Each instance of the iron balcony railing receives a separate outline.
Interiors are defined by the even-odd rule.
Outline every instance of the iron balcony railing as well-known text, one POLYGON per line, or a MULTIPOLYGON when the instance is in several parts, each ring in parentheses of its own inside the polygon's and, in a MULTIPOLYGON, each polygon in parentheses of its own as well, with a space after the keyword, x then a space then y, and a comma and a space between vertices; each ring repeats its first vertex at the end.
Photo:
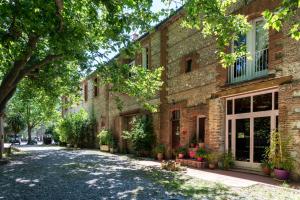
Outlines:
POLYGON ((238 58, 233 66, 228 68, 228 82, 231 83, 235 83, 244 81, 249 80, 267 75, 268 73, 268 48, 258 51, 256 51, 254 57, 253 55, 251 60, 247 59, 246 56, 245 56, 238 58))

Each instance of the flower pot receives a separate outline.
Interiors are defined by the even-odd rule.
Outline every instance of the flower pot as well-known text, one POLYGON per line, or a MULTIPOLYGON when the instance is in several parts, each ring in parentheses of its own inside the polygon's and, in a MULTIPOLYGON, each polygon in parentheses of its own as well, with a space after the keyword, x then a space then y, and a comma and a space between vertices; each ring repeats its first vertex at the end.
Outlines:
POLYGON ((205 143, 199 143, 199 148, 205 149, 205 143))
POLYGON ((262 172, 266 175, 270 176, 271 172, 271 169, 269 167, 263 166, 262 168, 262 172))
POLYGON ((157 153, 157 159, 160 161, 164 160, 163 159, 163 153, 157 153))
POLYGON ((274 174, 276 179, 283 180, 287 180, 289 177, 289 172, 287 170, 281 169, 274 169, 274 174))
POLYGON ((203 157, 197 157, 197 161, 202 162, 203 161, 203 157))
POLYGON ((209 163, 209 167, 208 165, 209 169, 213 169, 212 170, 216 168, 216 164, 214 163, 209 163))
POLYGON ((194 159, 196 154, 196 152, 194 151, 189 151, 189 157, 192 159, 194 159))
POLYGON ((109 152, 109 146, 107 145, 100 145, 100 150, 102 151, 109 152))
POLYGON ((178 157, 179 159, 183 159, 184 158, 184 154, 180 153, 179 152, 178 157))

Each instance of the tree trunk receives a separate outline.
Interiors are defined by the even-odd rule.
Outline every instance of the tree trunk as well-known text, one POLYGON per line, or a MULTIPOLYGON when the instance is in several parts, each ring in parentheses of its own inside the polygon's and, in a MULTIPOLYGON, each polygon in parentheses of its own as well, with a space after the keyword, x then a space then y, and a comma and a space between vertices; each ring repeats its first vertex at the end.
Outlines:
POLYGON ((27 144, 30 145, 32 141, 31 134, 32 129, 29 125, 27 129, 28 133, 28 139, 27 144))
POLYGON ((3 117, 3 113, 0 113, 0 159, 2 159, 4 147, 4 137, 3 139, 4 133, 4 128, 3 117))

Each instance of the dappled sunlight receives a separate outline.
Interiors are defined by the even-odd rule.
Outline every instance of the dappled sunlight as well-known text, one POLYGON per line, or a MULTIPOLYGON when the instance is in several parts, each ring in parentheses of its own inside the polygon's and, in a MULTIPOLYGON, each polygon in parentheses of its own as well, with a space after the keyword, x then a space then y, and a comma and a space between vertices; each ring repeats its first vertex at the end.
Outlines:
POLYGON ((156 199, 167 199, 170 197, 176 197, 176 195, 170 195, 165 192, 163 187, 158 184, 154 184, 146 177, 142 166, 132 162, 128 157, 109 154, 91 150, 71 150, 67 151, 63 150, 47 151, 32 151, 18 161, 25 165, 8 165, 2 169, 0 166, 0 172, 4 174, 4 179, 0 178, 0 196, 13 199, 23 199, 31 197, 31 199, 64 199, 63 193, 68 192, 68 199, 118 199, 122 198, 127 199, 146 199, 152 197, 156 197, 156 199), (34 195, 31 195, 30 188, 34 188, 34 195), (10 197, 6 195, 13 190, 13 195, 10 197), (24 198, 19 197, 25 194, 24 198), (42 192, 47 190, 47 193, 42 192))
POLYGON ((90 150, 59 150, 57 151, 35 151, 25 156, 19 158, 18 163, 24 164, 9 164, 4 166, 0 166, 0 196, 3 199, 91 199, 177 199, 181 200, 184 199, 216 199, 216 197, 223 199, 252 199, 241 196, 229 187, 200 179, 192 178, 186 175, 186 172, 177 172, 175 173, 162 170, 156 162, 136 160, 123 156, 108 154, 90 150))

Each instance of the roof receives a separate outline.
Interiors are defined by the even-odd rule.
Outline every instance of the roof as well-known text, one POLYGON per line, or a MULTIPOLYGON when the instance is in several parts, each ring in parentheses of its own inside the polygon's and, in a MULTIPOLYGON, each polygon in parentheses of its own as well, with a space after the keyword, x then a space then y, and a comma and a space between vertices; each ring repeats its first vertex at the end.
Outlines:
MULTIPOLYGON (((183 10, 183 6, 182 6, 176 10, 167 17, 165 18, 153 27, 154 30, 156 31, 160 28, 166 23, 173 17, 177 15, 177 14, 183 10)), ((149 34, 150 36, 150 31, 149 31, 145 33, 136 39, 135 41, 140 41, 147 37, 149 34)), ((108 64, 114 60, 118 57, 120 56, 120 50, 119 53, 118 53, 110 59, 109 60, 104 63, 107 64, 108 64)), ((95 70, 85 77, 88 78, 89 78, 93 76, 97 71, 97 69, 95 70)))

